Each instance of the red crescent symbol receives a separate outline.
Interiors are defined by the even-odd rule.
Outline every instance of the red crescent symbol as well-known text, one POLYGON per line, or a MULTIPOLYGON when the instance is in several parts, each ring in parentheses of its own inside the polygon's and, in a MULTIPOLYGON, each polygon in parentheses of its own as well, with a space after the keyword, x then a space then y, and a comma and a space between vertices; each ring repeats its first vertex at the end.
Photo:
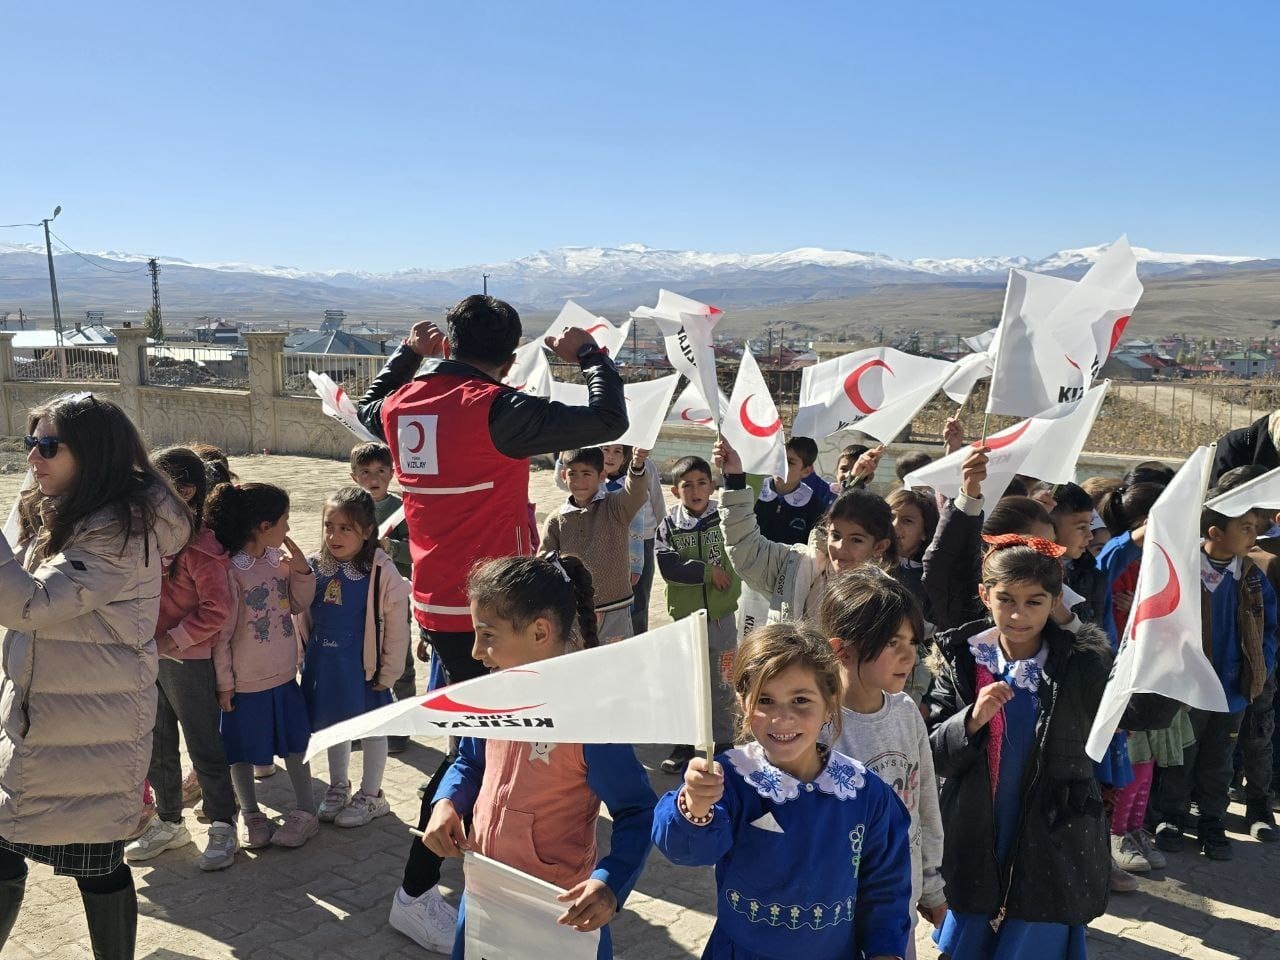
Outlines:
POLYGON ((723 311, 719 308, 712 306, 708 306, 709 316, 714 316, 722 313, 723 311))
POLYGON ((1077 370, 1082 372, 1080 367, 1070 356, 1066 356, 1066 359, 1069 364, 1077 370))
POLYGON ((1031 421, 1027 420, 1022 425, 1015 429, 1012 433, 994 438, 986 438, 985 444, 976 442, 972 446, 975 448, 985 445, 988 449, 994 451, 1008 446, 1017 441, 1029 428, 1031 421))
POLYGON ((861 395, 859 382, 861 376, 868 370, 874 367, 882 367, 891 375, 896 375, 883 359, 873 359, 860 365, 847 376, 844 382, 844 390, 855 408, 865 415, 873 413, 878 409, 869 405, 861 395))
POLYGON ((604 330, 608 329, 608 325, 602 323, 593 326, 586 329, 585 333, 592 334, 598 330, 604 330))
POLYGON ((1132 628, 1135 632, 1139 625, 1146 620, 1159 618, 1169 615, 1178 607, 1180 600, 1180 584, 1169 555, 1161 545, 1155 544, 1166 563, 1168 574, 1167 584, 1156 594, 1141 601, 1133 614, 1132 628))
POLYGON ((409 426, 416 429, 418 433, 418 439, 416 445, 410 444, 408 448, 410 453, 419 453, 425 445, 425 431, 420 422, 414 421, 409 424, 409 426))
POLYGON ((1111 333, 1108 355, 1114 350, 1131 317, 1127 315, 1120 317, 1116 320, 1111 333))
POLYGON ((522 391, 527 385, 527 383, 523 384, 517 385, 510 385, 514 390, 518 391, 522 391))
POLYGON ((767 426, 756 424, 750 419, 747 413, 747 405, 754 394, 748 396, 741 404, 739 413, 741 425, 750 434, 757 437, 766 438, 776 433, 781 429, 782 423, 780 417, 771 424, 767 426))
POLYGON ((336 389, 335 399, 338 405, 341 406, 341 403, 345 395, 343 388, 339 386, 336 389))
POLYGON ((680 419, 690 422, 700 424, 706 424, 712 422, 712 418, 693 418, 689 416, 690 408, 683 408, 680 413, 680 419))
POLYGON ((454 701, 447 692, 443 692, 422 701, 419 705, 426 708, 452 712, 478 714, 482 715, 501 714, 537 708, 544 704, 529 705, 503 708, 488 708, 472 706, 454 701))

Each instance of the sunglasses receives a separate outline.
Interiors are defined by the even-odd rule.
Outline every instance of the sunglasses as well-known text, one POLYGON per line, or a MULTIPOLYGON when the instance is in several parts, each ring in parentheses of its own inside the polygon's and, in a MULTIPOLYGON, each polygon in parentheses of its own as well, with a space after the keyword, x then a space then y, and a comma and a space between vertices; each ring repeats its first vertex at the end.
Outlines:
POLYGON ((56 437, 36 437, 28 435, 23 438, 24 447, 27 451, 38 450, 40 456, 44 459, 53 459, 57 455, 61 441, 56 437))

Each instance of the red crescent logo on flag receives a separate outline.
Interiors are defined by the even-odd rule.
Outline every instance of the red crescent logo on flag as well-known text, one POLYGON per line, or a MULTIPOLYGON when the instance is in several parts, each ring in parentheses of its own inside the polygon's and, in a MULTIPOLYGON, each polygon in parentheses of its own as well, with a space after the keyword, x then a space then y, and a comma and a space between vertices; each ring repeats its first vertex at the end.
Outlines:
POLYGON ((1110 345, 1108 351, 1108 356, 1114 350, 1130 319, 1129 315, 1118 317, 1113 326, 1110 339, 1110 345))
POLYGON ((1142 622, 1163 617, 1172 613, 1178 607, 1180 600, 1180 583, 1169 555, 1161 545, 1155 544, 1166 564, 1168 575, 1166 585, 1158 592, 1152 596, 1144 599, 1138 604, 1133 614, 1132 629, 1134 633, 1142 622))
POLYGON ((340 386, 336 387, 335 400, 339 407, 340 407, 343 399, 345 395, 343 388, 340 386))
POLYGON ((410 444, 408 447, 409 452, 415 454, 420 453, 425 445, 426 438, 424 428, 420 422, 412 421, 409 426, 417 430, 417 440, 416 444, 410 444))
POLYGON ((976 442, 971 446, 978 448, 985 445, 990 450, 994 451, 1008 446, 1017 441, 1029 428, 1031 421, 1027 420, 1019 427, 1011 433, 1007 435, 994 438, 987 438, 985 444, 980 442, 976 442))
POLYGON ((592 335, 595 331, 608 329, 607 325, 603 323, 594 325, 586 329, 585 332, 592 335))
POLYGON ((1074 368, 1082 372, 1080 367, 1070 356, 1066 356, 1067 362, 1074 368))
POLYGON ((518 391, 522 391, 527 385, 527 383, 523 384, 517 385, 510 385, 514 390, 518 391))
POLYGON ((711 417, 701 418, 689 417, 690 408, 683 408, 679 415, 680 419, 690 422, 700 424, 706 424, 712 422, 711 417))
POLYGON ((781 429, 782 423, 780 417, 768 426, 757 424, 751 420, 747 412, 747 405, 754 394, 748 396, 741 404, 739 413, 742 426, 750 435, 758 437, 766 438, 776 433, 781 429))
POLYGON ((860 386, 860 377, 870 369, 876 367, 884 368, 891 375, 895 375, 893 371, 883 359, 873 359, 858 366, 847 376, 844 382, 844 391, 856 409, 865 415, 873 414, 878 409, 867 403, 861 393, 860 386))
MULTIPOLYGON (((500 714, 538 708, 545 704, 540 704, 500 708, 478 707, 457 702, 452 699, 447 690, 421 701, 420 706, 427 708, 453 712, 479 714, 500 714)), ((506 670, 507 673, 527 673, 537 676, 538 672, 534 670, 513 669, 506 670)))

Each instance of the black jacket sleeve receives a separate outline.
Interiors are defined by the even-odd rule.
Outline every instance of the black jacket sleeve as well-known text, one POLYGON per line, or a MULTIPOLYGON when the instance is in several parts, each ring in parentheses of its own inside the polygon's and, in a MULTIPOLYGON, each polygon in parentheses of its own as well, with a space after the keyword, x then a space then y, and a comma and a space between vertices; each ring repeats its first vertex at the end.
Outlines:
POLYGON ((983 617, 986 612, 978 599, 977 587, 980 578, 982 514, 970 516, 955 506, 954 501, 948 499, 943 506, 935 536, 923 555, 922 584, 937 630, 946 630, 983 617))
POLYGON ((372 433, 385 441, 385 433, 381 417, 381 408, 384 400, 402 386, 413 379, 422 360, 420 356, 402 344, 388 360, 361 399, 357 402, 358 414, 361 423, 372 433))
POLYGON ((587 356, 582 368, 589 395, 588 406, 573 406, 513 391, 504 393, 494 401, 490 411, 489 425, 492 442, 499 452, 511 458, 523 458, 586 446, 605 444, 621 436, 629 425, 621 377, 610 359, 600 353, 587 356))

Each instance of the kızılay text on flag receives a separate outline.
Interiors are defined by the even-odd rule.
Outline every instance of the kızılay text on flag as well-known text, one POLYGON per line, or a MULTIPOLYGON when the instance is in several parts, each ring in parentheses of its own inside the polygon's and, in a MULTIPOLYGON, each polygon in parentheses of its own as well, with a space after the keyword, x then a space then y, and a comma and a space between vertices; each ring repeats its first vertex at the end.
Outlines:
POLYGON ((1095 762, 1103 757, 1133 693, 1159 693, 1186 705, 1208 711, 1225 712, 1228 706, 1222 683, 1203 651, 1202 638, 1200 564, 1200 510, 1212 460, 1211 448, 1199 447, 1186 461, 1148 513, 1138 577, 1128 622, 1085 748, 1095 762))
POLYGON ((703 400, 703 408, 711 411, 713 421, 719 426, 720 408, 711 409, 719 394, 712 338, 712 331, 723 315, 720 309, 662 289, 655 307, 637 307, 631 314, 633 319, 650 319, 657 323, 663 335, 667 355, 674 368, 685 375, 696 388, 703 400))

